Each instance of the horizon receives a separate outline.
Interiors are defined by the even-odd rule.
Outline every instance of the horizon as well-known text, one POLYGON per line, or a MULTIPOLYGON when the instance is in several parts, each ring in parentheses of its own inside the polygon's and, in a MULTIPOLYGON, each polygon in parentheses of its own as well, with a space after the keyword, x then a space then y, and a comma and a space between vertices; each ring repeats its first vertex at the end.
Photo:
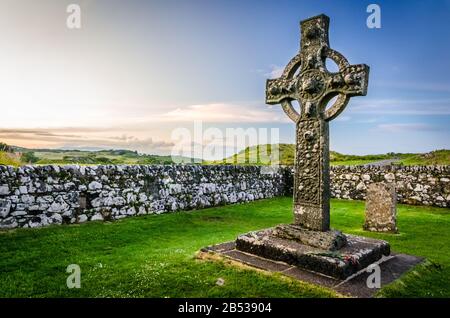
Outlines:
MULTIPOLYGON (((299 49, 299 21, 323 13, 330 16, 330 46, 345 55, 351 64, 367 63, 371 68, 368 96, 353 98, 343 113, 330 124, 330 148, 342 154, 424 153, 441 149, 450 149, 450 59, 450 43, 441 39, 450 38, 450 30, 446 24, 450 19, 450 0, 434 1, 432 7, 424 1, 380 1, 382 28, 370 30, 366 25, 368 1, 341 1, 337 3, 322 1, 217 1, 195 0, 188 3, 180 1, 73 1, 23 1, 3 0, 0 15, 0 33, 4 39, 0 62, 0 103, 3 107, 0 119, 0 142, 26 148, 54 149, 61 148, 94 148, 128 150, 157 155, 170 155, 175 143, 172 133, 178 129, 194 132, 196 122, 202 121, 204 129, 216 129, 222 132, 229 128, 279 129, 279 143, 295 144, 295 128, 279 106, 269 106, 264 103, 265 80, 277 76, 299 49), (82 28, 74 30, 66 28, 66 7, 77 2, 81 8, 82 28)), ((222 137, 225 155, 236 153, 240 151, 227 137, 222 137)), ((205 137, 199 144, 208 145, 212 141, 205 137)))
MULTIPOLYGON (((64 151, 68 152, 72 151, 87 152, 117 151, 129 151, 136 152, 140 155, 157 156, 171 156, 169 155, 141 152, 137 150, 118 148, 110 148, 92 147, 64 148, 30 148, 22 147, 14 145, 8 145, 14 148, 23 148, 29 150, 33 152, 46 151, 64 151)), ((249 148, 261 146, 274 145, 288 145, 295 146, 295 143, 277 143, 273 144, 259 144, 247 147, 232 154, 233 155, 238 154, 249 148)), ((344 155, 354 155, 359 156, 378 155, 382 155, 389 154, 389 152, 383 153, 370 153, 351 154, 343 153, 330 149, 330 152, 335 152, 344 155)), ((436 149, 426 152, 419 153, 407 152, 392 152, 395 154, 425 154, 440 151, 450 151, 450 149, 442 148, 440 149, 436 149)), ((223 158, 215 159, 213 160, 219 160, 229 158, 224 156, 223 158)), ((192 157, 186 157, 193 159, 199 159, 192 157)))

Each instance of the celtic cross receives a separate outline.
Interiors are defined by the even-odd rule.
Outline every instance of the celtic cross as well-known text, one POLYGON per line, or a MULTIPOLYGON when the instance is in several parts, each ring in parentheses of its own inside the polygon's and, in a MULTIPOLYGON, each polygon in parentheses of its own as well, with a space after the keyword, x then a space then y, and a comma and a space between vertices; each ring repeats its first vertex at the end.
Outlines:
POLYGON ((329 136, 328 122, 337 117, 344 109, 352 96, 364 96, 367 92, 369 68, 366 64, 350 65, 344 56, 329 47, 328 31, 329 25, 329 18, 323 14, 301 22, 301 51, 288 64, 280 78, 267 80, 266 91, 266 104, 280 104, 288 117, 296 123, 296 140, 294 186, 294 223, 301 226, 312 230, 329 231, 330 217, 329 136), (335 73, 329 72, 326 68, 325 62, 328 57, 339 66, 339 71, 335 73), (296 111, 291 104, 296 99, 300 105, 300 112, 296 111), (328 102, 337 96, 336 102, 327 109, 328 102))

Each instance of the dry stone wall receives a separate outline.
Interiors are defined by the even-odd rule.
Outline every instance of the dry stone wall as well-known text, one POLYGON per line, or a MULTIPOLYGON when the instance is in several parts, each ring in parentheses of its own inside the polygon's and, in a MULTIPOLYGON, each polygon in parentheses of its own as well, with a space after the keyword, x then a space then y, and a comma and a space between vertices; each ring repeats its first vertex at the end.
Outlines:
POLYGON ((417 205, 425 205, 443 207, 450 207, 450 166, 416 166, 398 167, 394 166, 376 167, 371 166, 367 167, 356 166, 358 167, 334 167, 331 170, 331 192, 333 197, 345 199, 365 200, 367 186, 375 182, 394 183, 397 194, 397 202, 401 203, 417 205))
MULTIPOLYGON (((335 198, 354 200, 365 200, 367 187, 371 184, 380 182, 393 183, 396 189, 398 203, 444 207, 450 207, 450 166, 353 166, 334 166, 330 168, 331 188, 331 196, 335 198)), ((286 194, 292 194, 293 169, 291 168, 285 171, 285 179, 287 189, 286 194)))
MULTIPOLYGON (((150 165, 136 166, 75 166, 28 166, 17 168, 0 166, 0 228, 39 227, 54 224, 82 223, 93 220, 114 220, 136 215, 157 214, 166 212, 197 209, 235 203, 242 203, 260 199, 292 194, 293 169, 289 167, 281 168, 269 174, 263 167, 249 166, 150 165)), ((394 183, 397 190, 397 202, 402 203, 450 207, 450 166, 418 167, 331 167, 331 193, 334 198, 364 200, 368 185, 375 182, 383 182, 394 183)))
POLYGON ((154 165, 141 166, 129 165, 129 166, 29 166, 18 168, 0 166, 0 228, 39 227, 54 224, 81 223, 92 220, 114 220, 136 215, 157 214, 172 211, 198 209, 220 205, 245 202, 282 195, 284 191, 283 174, 279 172, 268 174, 262 172, 260 167, 177 165, 170 166, 154 165))

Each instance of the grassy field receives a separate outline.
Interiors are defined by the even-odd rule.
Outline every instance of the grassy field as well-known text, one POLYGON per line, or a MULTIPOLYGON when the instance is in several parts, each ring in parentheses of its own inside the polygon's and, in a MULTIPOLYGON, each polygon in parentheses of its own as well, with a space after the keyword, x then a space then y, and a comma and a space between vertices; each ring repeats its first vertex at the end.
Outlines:
MULTIPOLYGON (((0 297, 339 297, 336 293, 328 289, 295 281, 277 274, 266 275, 252 270, 236 268, 221 262, 197 260, 194 255, 201 247, 234 239, 238 234, 291 221, 291 198, 283 197, 240 205, 225 206, 197 211, 135 217, 109 223, 94 222, 78 225, 16 230, 0 233, 0 297), (78 264, 81 268, 81 289, 67 289, 66 284, 67 274, 64 269, 70 264, 78 264), (222 278, 225 282, 223 286, 216 285, 217 278, 222 278)), ((450 297, 450 254, 450 213, 448 209, 406 206, 399 205, 399 235, 370 233, 362 230, 364 202, 332 200, 332 226, 349 233, 387 239, 395 251, 427 257, 431 261, 408 274, 399 282, 384 288, 379 296, 396 297, 450 297)))
MULTIPOLYGON (((125 150, 107 150, 91 151, 69 150, 44 150, 46 149, 33 152, 33 153, 36 158, 34 164, 116 164, 171 164, 174 162, 171 156, 164 156, 141 154, 135 151, 125 150)), ((179 157, 182 162, 190 162, 191 159, 179 157)))
MULTIPOLYGON (((330 164, 335 166, 348 165, 361 165, 368 164, 384 160, 395 160, 395 164, 402 165, 450 165, 450 150, 438 150, 428 153, 420 154, 408 153, 404 154, 400 153, 395 153, 368 155, 352 155, 342 154, 334 151, 330 151, 330 164)), ((291 144, 278 144, 274 145, 262 145, 249 147, 229 157, 222 160, 210 161, 205 162, 205 164, 228 164, 251 165, 279 164, 286 165, 293 165, 295 160, 295 145, 291 144), (274 159, 270 157, 272 153, 272 149, 277 149, 278 153, 278 158, 274 159)))
POLYGON ((1 151, 0 152, 0 164, 5 165, 15 166, 16 167, 21 165, 22 164, 20 158, 18 158, 12 153, 1 151))
MULTIPOLYGON (((261 145, 249 147, 225 159, 213 161, 205 161, 183 157, 177 157, 143 154, 129 150, 98 150, 94 151, 82 150, 40 149, 30 149, 12 146, 0 142, 0 165, 9 165, 18 166, 28 164, 42 165, 53 164, 63 165, 68 164, 93 165, 100 164, 104 165, 125 164, 171 164, 176 163, 219 164, 256 165, 278 164, 285 165, 293 165, 295 160, 295 146, 291 144, 261 145), (273 149, 277 149, 278 156, 272 157, 273 149)), ((394 164, 403 165, 450 165, 450 150, 437 150, 429 153, 419 154, 407 154, 395 153, 368 155, 347 155, 330 150, 330 164, 335 166, 348 165, 362 165, 387 160, 395 160, 394 164)))

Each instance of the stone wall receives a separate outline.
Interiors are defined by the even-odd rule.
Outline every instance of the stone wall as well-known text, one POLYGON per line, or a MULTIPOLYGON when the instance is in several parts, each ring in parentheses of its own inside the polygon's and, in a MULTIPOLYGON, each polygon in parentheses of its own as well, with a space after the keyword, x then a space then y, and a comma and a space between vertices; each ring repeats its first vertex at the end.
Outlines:
MULTIPOLYGON (((282 168, 273 173, 264 173, 261 167, 239 166, 218 166, 176 165, 170 166, 149 165, 143 166, 28 166, 17 168, 0 166, 0 228, 35 227, 57 224, 80 223, 91 220, 113 220, 135 215, 156 214, 172 211, 197 209, 235 203, 240 203, 292 193, 292 167, 282 168)), ((381 181, 395 183, 399 203, 429 205, 443 207, 450 207, 450 166, 420 167, 331 167, 331 194, 335 198, 364 200, 367 186, 372 183, 381 181)))
MULTIPOLYGON (((331 188, 331 196, 335 198, 357 200, 365 200, 367 186, 372 183, 379 182, 395 183, 395 187, 397 192, 397 202, 402 203, 416 205, 425 205, 441 207, 450 207, 450 166, 385 166, 381 167, 373 166, 336 166, 330 168, 331 188)), ((286 193, 292 193, 292 184, 293 174, 292 167, 286 175, 286 183, 289 188, 286 193)))
POLYGON ((19 168, 0 166, 0 228, 37 227, 53 224, 81 223, 90 220, 113 220, 131 216, 182 210, 198 209, 227 204, 245 202, 282 195, 284 191, 283 173, 264 174, 259 167, 177 165, 171 166, 151 165, 145 166, 27 166, 19 168))
POLYGON ((369 184, 375 182, 382 182, 395 183, 397 195, 397 202, 401 203, 417 205, 426 205, 442 207, 450 207, 450 166, 417 166, 403 167, 388 166, 384 167, 334 167, 331 171, 330 175, 332 180, 331 185, 332 196, 338 198, 346 199, 365 200, 366 196, 366 189, 369 184))

